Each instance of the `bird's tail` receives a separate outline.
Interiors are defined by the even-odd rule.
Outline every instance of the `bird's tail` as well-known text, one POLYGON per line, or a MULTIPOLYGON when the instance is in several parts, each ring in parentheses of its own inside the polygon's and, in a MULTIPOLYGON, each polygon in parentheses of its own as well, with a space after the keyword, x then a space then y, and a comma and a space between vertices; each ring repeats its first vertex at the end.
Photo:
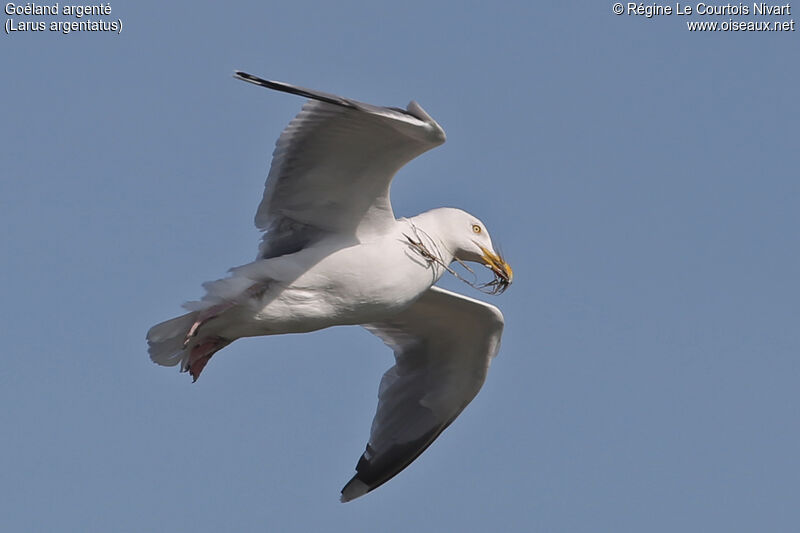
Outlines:
POLYGON ((181 363, 181 370, 185 370, 187 365, 190 353, 184 344, 190 330, 197 321, 200 311, 194 311, 155 325, 147 332, 148 351, 152 361, 163 366, 174 366, 181 363))

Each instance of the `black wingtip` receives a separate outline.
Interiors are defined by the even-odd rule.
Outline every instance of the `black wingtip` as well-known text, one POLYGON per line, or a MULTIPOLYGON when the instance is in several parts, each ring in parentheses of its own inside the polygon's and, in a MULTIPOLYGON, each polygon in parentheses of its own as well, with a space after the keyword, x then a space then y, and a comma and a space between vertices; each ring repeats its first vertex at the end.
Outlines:
POLYGON ((263 86, 270 88, 275 88, 275 82, 271 82, 240 70, 235 70, 233 76, 238 79, 258 85, 263 86))
POLYGON ((349 100, 335 95, 305 88, 281 82, 267 80, 242 71, 236 70, 234 73, 234 77, 241 80, 274 90, 296 95, 311 99, 317 100, 347 108, 356 108, 357 106, 349 100))
POLYGON ((371 491, 375 487, 370 487, 360 479, 359 479, 357 474, 349 481, 341 491, 340 502, 342 503, 346 503, 362 496, 371 491))

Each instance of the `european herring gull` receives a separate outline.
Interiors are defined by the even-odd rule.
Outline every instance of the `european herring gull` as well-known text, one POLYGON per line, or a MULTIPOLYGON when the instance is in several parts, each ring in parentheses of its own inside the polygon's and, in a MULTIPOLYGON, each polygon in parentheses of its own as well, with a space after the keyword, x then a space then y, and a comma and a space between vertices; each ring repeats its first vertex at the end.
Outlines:
POLYGON ((406 109, 376 106, 313 90, 265 80, 237 70, 235 77, 253 84, 310 98, 278 139, 255 224, 264 233, 256 261, 232 269, 228 278, 203 284, 207 294, 199 301, 186 303, 189 313, 153 326, 147 334, 150 358, 161 366, 179 365, 196 380, 214 353, 241 337, 307 332, 338 325, 361 325, 393 349, 396 361, 380 381, 377 408, 366 449, 357 464, 355 476, 341 489, 342 502, 362 496, 395 476, 419 456, 475 397, 485 380, 491 360, 498 353, 504 320, 497 307, 434 286, 453 261, 482 263, 494 273, 493 281, 483 286, 493 293, 501 292, 512 282, 512 269, 495 250, 485 225, 474 216, 455 208, 438 208, 410 218, 395 219, 389 197, 390 182, 397 171, 412 159, 446 141, 443 129, 413 100, 406 109))

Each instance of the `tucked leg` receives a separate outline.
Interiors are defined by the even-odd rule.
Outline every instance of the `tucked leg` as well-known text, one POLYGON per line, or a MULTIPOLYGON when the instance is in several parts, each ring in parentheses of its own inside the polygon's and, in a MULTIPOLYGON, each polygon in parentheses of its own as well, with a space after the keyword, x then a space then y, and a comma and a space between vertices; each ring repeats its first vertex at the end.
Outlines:
MULTIPOLYGON (((210 307, 200 312, 184 338, 183 347, 185 348, 189 345, 193 338, 197 336, 200 328, 209 321, 219 316, 226 311, 238 305, 240 302, 232 301, 228 301, 210 307)), ((259 297, 263 294, 267 287, 267 283, 256 283, 242 293, 248 297, 259 297)))
POLYGON ((207 308, 198 314, 197 318, 188 331, 185 337, 183 345, 185 349, 196 335, 197 336, 199 328, 207 322, 217 317, 224 312, 236 305, 234 302, 227 302, 207 308))

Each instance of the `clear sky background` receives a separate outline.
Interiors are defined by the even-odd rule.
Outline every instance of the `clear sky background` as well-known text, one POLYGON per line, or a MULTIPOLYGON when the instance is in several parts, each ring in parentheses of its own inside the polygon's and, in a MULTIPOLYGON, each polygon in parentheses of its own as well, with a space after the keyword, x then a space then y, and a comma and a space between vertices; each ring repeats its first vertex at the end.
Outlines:
MULTIPOLYGON (((2 36, 2 163, 0 195, 3 357, 0 372, 0 531, 205 532, 234 531, 543 531, 552 532, 797 531, 799 520, 800 191, 798 165, 800 33, 688 32, 685 21, 788 20, 799 17, 615 16, 610 2, 396 2, 111 2, 113 19, 123 20, 122 34, 16 33, 2 36), (507 317, 503 345, 482 391, 456 422, 409 468, 377 491, 344 506, 337 499, 366 444, 380 376, 392 363, 391 351, 359 327, 239 341, 216 356, 198 381, 148 361, 144 336, 151 325, 181 312, 180 304, 203 294, 200 285, 255 257, 259 234, 252 223, 275 140, 303 101, 233 80, 234 68, 379 104, 402 106, 414 98, 445 127, 449 142, 402 169, 391 192, 397 216, 407 216, 441 205, 460 206, 483 219, 516 272, 509 292, 492 298, 450 279, 443 285, 499 305, 507 317)), ((21 20, 70 20, 66 17, 15 17, 21 20)))

